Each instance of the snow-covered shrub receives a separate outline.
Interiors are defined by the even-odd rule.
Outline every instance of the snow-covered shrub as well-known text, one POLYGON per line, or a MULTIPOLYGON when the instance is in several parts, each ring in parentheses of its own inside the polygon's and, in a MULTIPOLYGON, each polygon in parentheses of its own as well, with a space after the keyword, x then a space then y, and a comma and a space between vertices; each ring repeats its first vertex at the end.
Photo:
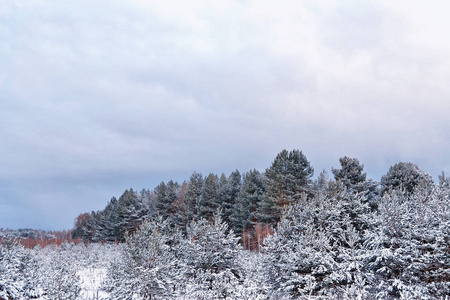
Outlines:
POLYGON ((228 225, 221 220, 220 213, 214 215, 212 223, 204 219, 190 223, 187 229, 187 239, 182 249, 186 266, 185 273, 185 279, 187 282, 186 295, 187 299, 237 299, 236 293, 239 286, 239 280, 242 276, 241 267, 238 263, 238 256, 241 248, 238 244, 238 238, 235 237, 232 231, 228 232, 228 225))
POLYGON ((364 264, 366 257, 366 250, 364 246, 364 233, 371 228, 371 210, 363 193, 352 192, 338 184, 335 189, 324 194, 320 192, 312 199, 304 198, 287 210, 278 225, 273 235, 265 239, 265 268, 268 273, 271 289, 277 296, 300 297, 309 298, 313 297, 334 298, 350 293, 350 289, 355 289, 366 294, 370 279, 364 274, 364 264))
POLYGON ((154 221, 144 222, 136 232, 132 236, 125 235, 125 242, 121 247, 121 255, 112 263, 108 269, 108 278, 105 283, 106 290, 110 292, 112 299, 168 299, 173 298, 178 290, 177 286, 181 283, 179 279, 182 273, 179 271, 180 263, 174 253, 173 249, 170 244, 173 242, 173 237, 169 232, 169 223, 159 218, 154 221))
POLYGON ((7 240, 0 243, 0 299, 18 299, 22 295, 23 289, 23 275, 21 271, 23 270, 22 258, 24 251, 23 247, 15 241, 11 240, 7 240))
POLYGON ((377 216, 377 226, 368 236, 366 243, 371 249, 371 256, 369 269, 377 279, 381 298, 389 296, 402 297, 409 295, 422 299, 450 296, 450 195, 448 187, 442 186, 430 189, 427 185, 417 187, 413 194, 408 194, 401 190, 392 190, 384 195, 379 202, 379 210, 377 216))
POLYGON ((63 243, 58 247, 51 245, 43 248, 39 256, 42 260, 39 269, 41 281, 41 285, 46 299, 65 300, 76 299, 81 291, 79 275, 78 277, 75 262, 71 257, 72 256, 73 244, 63 243))

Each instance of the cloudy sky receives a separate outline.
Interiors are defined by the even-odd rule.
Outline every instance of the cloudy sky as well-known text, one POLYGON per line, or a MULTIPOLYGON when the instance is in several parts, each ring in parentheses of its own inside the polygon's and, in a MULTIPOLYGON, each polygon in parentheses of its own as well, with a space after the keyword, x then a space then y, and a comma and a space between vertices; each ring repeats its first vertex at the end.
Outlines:
POLYGON ((188 179, 193 170, 205 174, 267 168, 281 149, 301 149, 318 173, 339 166, 338 158, 346 155, 357 158, 364 164, 368 176, 378 181, 390 166, 400 161, 415 163, 435 178, 443 171, 450 173, 450 22, 447 1, 282 0, 278 1, 244 0, 192 0, 188 1, 132 0, 2 0, 0 7, 0 228, 70 229, 77 214, 103 208, 111 196, 120 196, 125 189, 153 188, 162 181, 188 179))

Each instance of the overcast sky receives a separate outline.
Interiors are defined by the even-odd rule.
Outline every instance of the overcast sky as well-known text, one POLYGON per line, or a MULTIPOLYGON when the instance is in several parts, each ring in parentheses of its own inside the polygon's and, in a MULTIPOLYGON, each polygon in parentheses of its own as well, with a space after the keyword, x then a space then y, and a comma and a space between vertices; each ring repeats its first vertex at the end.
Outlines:
POLYGON ((415 163, 435 178, 443 171, 450 173, 450 33, 449 5, 447 1, 408 1, 404 0, 360 1, 331 1, 191 0, 187 1, 105 0, 0 0, 0 228, 39 228, 52 230, 72 228, 74 218, 81 213, 102 209, 112 196, 120 196, 126 188, 153 188, 162 181, 188 179, 192 172, 227 174, 236 169, 242 173, 254 168, 264 171, 282 149, 301 149, 310 161, 317 177, 321 170, 339 167, 339 156, 356 157, 363 163, 368 176, 378 181, 391 165, 401 161, 415 163))

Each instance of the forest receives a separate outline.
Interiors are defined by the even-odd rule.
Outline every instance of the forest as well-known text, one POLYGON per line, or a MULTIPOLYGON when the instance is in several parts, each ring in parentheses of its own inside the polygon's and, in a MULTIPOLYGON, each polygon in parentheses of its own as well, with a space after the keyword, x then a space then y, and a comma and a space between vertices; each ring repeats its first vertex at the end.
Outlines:
POLYGON ((56 245, 25 247, 19 237, 3 238, 0 243, 0 299, 296 299, 450 299, 450 179, 442 172, 437 183, 414 163, 399 162, 391 167, 379 182, 367 178, 363 165, 357 158, 343 157, 339 159, 340 167, 331 169, 331 176, 324 170, 314 179, 314 169, 301 150, 281 150, 266 171, 251 170, 242 174, 237 170, 228 175, 209 174, 205 176, 195 172, 184 182, 162 182, 152 190, 126 190, 118 199, 113 197, 102 210, 79 214, 70 236, 81 243, 66 242, 56 245))

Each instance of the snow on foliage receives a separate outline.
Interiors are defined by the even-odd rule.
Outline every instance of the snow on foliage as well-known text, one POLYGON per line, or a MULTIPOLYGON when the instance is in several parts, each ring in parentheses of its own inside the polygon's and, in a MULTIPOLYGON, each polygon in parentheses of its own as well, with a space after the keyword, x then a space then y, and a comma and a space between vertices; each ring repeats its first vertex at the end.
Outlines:
POLYGON ((76 220, 75 235, 87 241, 103 241, 99 243, 50 245, 42 248, 27 249, 11 237, 10 230, 0 241, 0 300, 33 299, 45 300, 62 299, 131 299, 268 299, 450 299, 450 179, 441 174, 437 185, 415 165, 400 163, 391 168, 379 184, 367 178, 358 160, 346 157, 340 159, 341 169, 332 169, 334 181, 323 171, 315 182, 311 181, 312 169, 303 153, 283 151, 265 173, 253 170, 242 176, 236 170, 231 177, 210 175, 205 179, 195 172, 189 181, 179 185, 175 182, 161 183, 156 193, 144 190, 139 194, 132 190, 126 191, 118 200, 113 197, 103 211, 80 215, 76 220), (239 242, 242 230, 257 242, 256 251, 249 251, 245 237, 239 242), (260 231, 263 225, 269 235, 264 239, 260 231))

